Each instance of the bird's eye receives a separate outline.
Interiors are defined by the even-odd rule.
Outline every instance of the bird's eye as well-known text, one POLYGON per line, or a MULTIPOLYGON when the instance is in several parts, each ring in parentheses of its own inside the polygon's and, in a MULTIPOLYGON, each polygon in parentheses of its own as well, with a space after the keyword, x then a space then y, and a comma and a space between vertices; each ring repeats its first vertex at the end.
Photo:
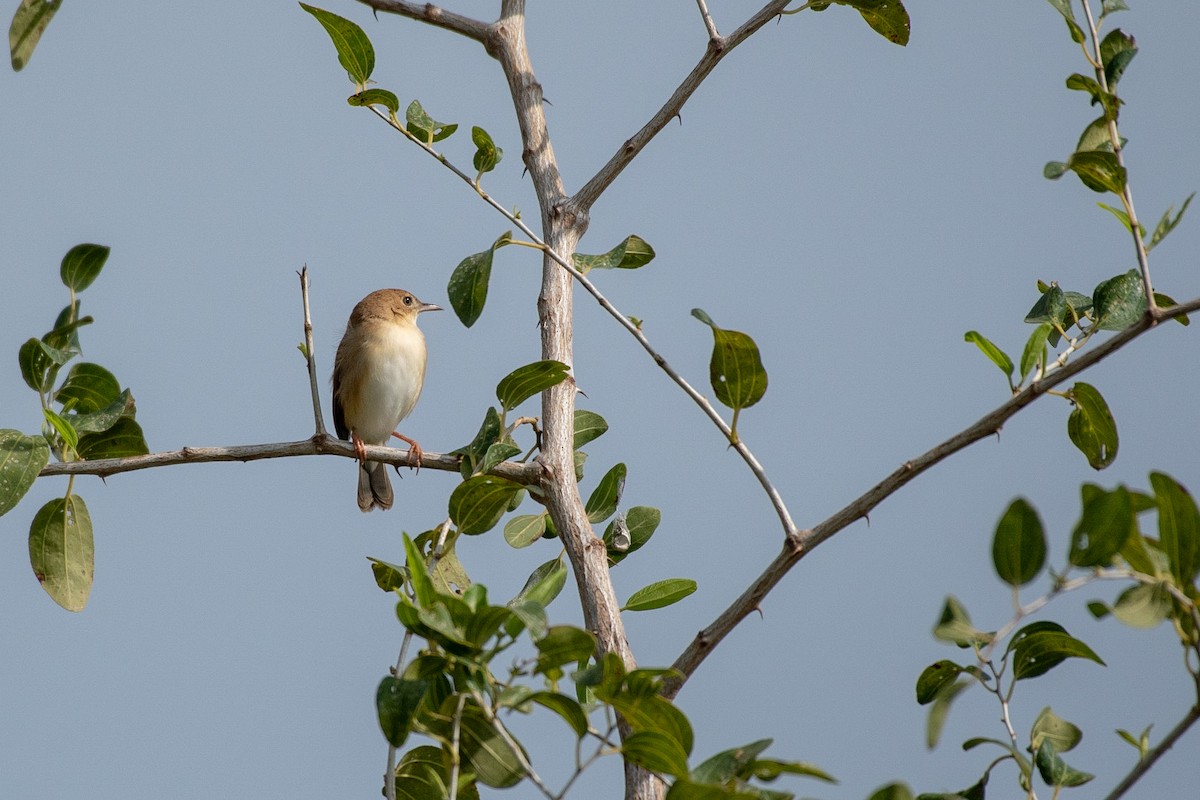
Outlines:
POLYGON ((411 306, 413 299, 411 295, 406 295, 403 299, 403 303, 407 306, 411 306))

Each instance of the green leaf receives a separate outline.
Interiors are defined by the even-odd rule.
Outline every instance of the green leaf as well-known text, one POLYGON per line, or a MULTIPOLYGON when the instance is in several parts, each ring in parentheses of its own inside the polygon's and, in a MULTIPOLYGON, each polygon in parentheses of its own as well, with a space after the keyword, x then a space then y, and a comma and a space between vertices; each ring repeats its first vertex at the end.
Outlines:
POLYGON ((1125 186, 1127 178, 1126 170, 1118 161, 1115 153, 1102 151, 1076 151, 1066 161, 1068 169, 1076 173, 1085 186, 1097 192, 1111 192, 1120 196, 1125 186))
POLYGON ((675 739, 658 731, 646 730, 631 733, 621 745, 621 751, 627 759, 646 768, 655 773, 683 777, 687 775, 687 755, 675 739))
POLYGON ((636 269, 650 262, 655 257, 655 252, 649 244, 636 235, 631 235, 609 251, 600 255, 589 255, 577 253, 573 256, 574 267, 585 274, 593 269, 636 269))
POLYGON ((431 714, 428 726, 434 736, 443 741, 450 741, 454 736, 456 717, 460 750, 468 768, 475 773, 479 782, 494 788, 506 788, 517 784, 525 775, 522 760, 493 724, 486 713, 471 699, 462 700, 462 695, 450 695, 443 702, 439 709, 431 714), (463 705, 459 713, 460 700, 463 705))
POLYGON ((561 557, 550 560, 540 565, 531 573, 522 589, 507 605, 513 607, 521 603, 532 601, 545 608, 558 596, 565 584, 568 572, 566 565, 561 557))
MULTIPOLYGON (((1123 209, 1119 209, 1102 202, 1098 202, 1097 205, 1111 214, 1120 222, 1127 232, 1132 233, 1133 231, 1132 223, 1128 215, 1123 209)), ((1144 237, 1144 229, 1139 224, 1139 235, 1144 237)))
POLYGON ((15 72, 21 71, 28 62, 32 53, 53 16, 61 5, 62 0, 23 0, 14 15, 9 32, 10 56, 12 67, 15 72))
POLYGON ((1109 492, 1086 483, 1082 488, 1083 500, 1083 509, 1081 517, 1073 530, 1069 558, 1071 564, 1082 567, 1110 566, 1113 560, 1136 530, 1135 514, 1129 492, 1123 486, 1109 492))
POLYGON ((961 680, 943 688, 934 698, 931 704, 926 724, 926 746, 931 750, 937 746, 954 700, 972 685, 970 681, 961 680))
MULTIPOLYGON (((674 739, 682 748, 685 754, 690 754, 693 744, 694 734, 690 723, 682 711, 668 700, 658 694, 654 683, 647 683, 643 692, 620 691, 614 695, 601 697, 612 705, 614 709, 621 713, 634 731, 650 730, 662 733, 674 739)), ((635 672, 626 677, 628 682, 635 672)), ((600 689, 597 696, 601 696, 600 689)))
POLYGON ((375 56, 373 46, 364 31, 356 24, 349 20, 327 11, 301 2, 301 7, 316 18, 328 33, 337 51, 340 65, 347 71, 350 78, 360 89, 365 87, 370 78, 375 62, 375 56))
POLYGON ((1146 304, 1141 277, 1135 269, 1099 283, 1094 291, 1093 296, 1096 312, 1096 324, 1101 330, 1122 330, 1137 322, 1146 310, 1146 304))
POLYGON ((41 394, 53 388, 53 383, 58 368, 69 361, 73 357, 71 353, 51 347, 39 339, 30 338, 19 348, 18 359, 22 376, 28 386, 41 394))
POLYGON ((399 99, 393 92, 377 88, 373 88, 354 94, 347 98, 348 104, 355 107, 368 107, 374 105, 383 105, 393 116, 399 112, 399 99))
POLYGON ((707 759, 691 771, 691 778, 699 782, 709 784, 721 784, 745 778, 759 755, 774 742, 768 738, 759 740, 734 748, 720 752, 707 759))
POLYGON ((962 647, 968 647, 974 644, 986 644, 991 641, 992 636, 976 629, 971 625, 970 618, 964 606, 954 596, 948 596, 938 621, 933 630, 933 636, 939 640, 949 642, 962 647))
POLYGON ((41 435, 27 436, 16 430, 10 429, 0 429, 0 517, 14 508, 32 486, 41 470, 48 464, 50 456, 50 448, 45 438, 41 435))
POLYGON ((1159 243, 1176 227, 1195 195, 1194 191, 1184 201, 1178 213, 1172 216, 1174 209, 1173 205, 1166 210, 1156 226, 1145 248, 1148 253, 1159 243))
POLYGON ((913 796, 908 786, 902 783, 896 783, 894 782, 881 787, 870 795, 869 800, 913 800, 913 796))
POLYGON ((1042 745, 1036 749, 1034 760, 1042 779, 1049 785, 1057 787, 1062 786, 1072 787, 1082 785, 1092 780, 1094 775, 1081 771, 1069 766, 1058 754, 1053 744, 1049 741, 1043 741, 1042 745))
POLYGON ((1028 339, 1023 351, 1020 368, 1020 378, 1022 383, 1034 368, 1039 368, 1037 375, 1041 375, 1045 368, 1046 362, 1046 347, 1048 338, 1054 329, 1048 322, 1043 322, 1036 327, 1028 339))
POLYGON ((703 310, 695 307, 691 314, 711 328, 714 336, 714 346, 710 362, 710 383, 719 402, 736 411, 753 406, 764 396, 768 382, 767 373, 762 363, 757 345, 751 337, 741 332, 719 328, 703 310))
POLYGON ((618 463, 606 473, 588 499, 585 508, 590 523, 595 524, 605 521, 616 512, 625 483, 627 470, 625 463, 618 463))
POLYGON ((560 383, 568 378, 570 367, 562 362, 551 360, 543 360, 526 365, 515 370, 499 382, 496 389, 497 398, 505 412, 513 409, 532 396, 560 383))
POLYGON ((1119 29, 1112 29, 1102 40, 1100 44, 1101 63, 1103 64, 1107 84, 1110 92, 1116 93, 1118 84, 1126 69, 1138 51, 1134 37, 1126 34, 1119 29))
MULTIPOLYGON (((395 775, 396 797, 406 800, 443 800, 449 796, 448 779, 449 770, 445 762, 443 750, 439 747, 425 745, 410 750, 403 755, 396 768, 395 775)), ((467 787, 474 788, 473 776, 465 775, 460 777, 458 795, 461 800, 478 800, 477 789, 472 795, 467 787)))
POLYGON ((450 496, 448 505, 450 517, 463 534, 472 535, 480 534, 492 529, 507 510, 509 502, 523 488, 515 482, 495 476, 481 475, 471 478, 456 487, 450 496))
POLYGON ((889 41, 902 46, 906 46, 910 36, 910 18, 905 8, 899 0, 833 0, 839 4, 849 6, 857 10, 872 29, 889 41))
POLYGON ((439 122, 432 119, 417 100, 413 100, 406 110, 406 124, 408 132, 428 145, 443 140, 453 134, 457 129, 458 125, 439 122))
POLYGON ((499 464, 520 453, 521 448, 510 442, 495 442, 489 446, 478 466, 478 471, 482 473, 488 473, 499 464))
POLYGON ((99 432, 86 434, 80 437, 77 451, 80 457, 86 460, 94 460, 112 458, 122 458, 150 453, 141 426, 131 417, 121 417, 111 427, 99 432))
POLYGON ((838 782, 833 776, 816 766, 807 762, 783 761, 772 759, 757 759, 752 763, 753 775, 758 779, 769 782, 784 774, 805 776, 833 784, 838 782))
POLYGON ((73 451, 77 450, 79 439, 78 435, 71 423, 49 408, 44 408, 43 413, 44 417, 65 444, 73 451))
POLYGON ((1091 385, 1080 382, 1068 389, 1067 396, 1075 406, 1068 419, 1068 435, 1077 448, 1086 456, 1090 465, 1098 471, 1111 465, 1117 456, 1119 440, 1115 421, 1102 395, 1091 385))
POLYGON ((587 631, 571 626, 560 625, 549 628, 545 636, 534 643, 539 652, 535 668, 535 673, 544 674, 559 669, 569 664, 576 664, 584 662, 594 654, 596 645, 595 637, 587 631))
POLYGON ((100 365, 81 361, 73 366, 55 396, 55 400, 63 405, 64 411, 74 411, 81 414, 99 411, 108 407, 122 395, 119 383, 113 374, 100 365))
MULTIPOLYGON (((1154 294, 1156 305, 1161 309, 1168 308, 1179 304, 1173 298, 1163 293, 1155 291, 1154 294)), ((1188 314, 1181 314, 1172 318, 1185 327, 1191 324, 1188 314)))
POLYGON ((1171 477, 1163 473, 1150 473, 1150 480, 1158 505, 1158 526, 1160 543, 1176 585, 1182 589, 1190 586, 1200 572, 1200 514, 1195 501, 1187 490, 1171 477))
POLYGON ((471 327, 481 315, 487 296, 491 270, 496 249, 512 242, 510 230, 496 240, 488 250, 470 255, 462 260, 454 270, 449 280, 447 290, 452 307, 462 323, 467 327, 471 327))
POLYGON ((489 134, 481 127, 473 126, 471 138, 476 147, 476 151, 473 157, 473 164, 477 172, 477 178, 483 174, 492 171, 503 157, 503 150, 496 146, 489 134))
POLYGON ((1013 674, 1015 680, 1030 679, 1044 674, 1069 658, 1085 658, 1102 665, 1106 665, 1085 643, 1071 636, 1059 624, 1044 621, 1029 624, 1015 634, 1009 644, 1007 651, 1013 653, 1013 674))
POLYGON ((1119 11, 1129 10, 1128 6, 1125 4, 1124 0, 1102 0, 1101 20, 1102 19, 1112 13, 1119 11))
POLYGON ((591 411, 576 408, 574 415, 573 449, 577 450, 604 434, 608 429, 608 424, 601 415, 591 411))
POLYGON ((426 680, 411 680, 390 676, 383 678, 377 690, 376 703, 378 719, 386 740, 395 748, 403 745, 411 729, 417 710, 425 696, 429 685, 426 680))
POLYGON ((1069 171, 1067 163, 1056 161, 1051 161, 1046 163, 1043 169, 1043 174, 1045 178, 1052 180, 1056 180, 1060 178, 1069 171))
POLYGON ((386 592, 391 592, 403 587, 406 581, 404 568, 394 564, 370 557, 368 557, 374 578, 380 589, 386 592))
POLYGON ((76 299, 73 303, 63 308, 56 319, 54 328, 42 337, 42 341, 51 347, 61 350, 73 356, 82 352, 78 331, 80 327, 92 324, 94 320, 91 316, 79 317, 80 300, 76 299))
POLYGON ((966 669, 952 661, 944 659, 936 662, 925 668, 919 677, 916 686, 916 698, 919 705, 926 705, 931 702, 949 686, 953 684, 966 669))
POLYGON ((94 576, 94 544, 92 523, 86 505, 80 496, 72 494, 65 498, 56 498, 45 504, 36 514, 31 524, 29 538, 30 562, 35 575, 43 588, 57 604, 69 611, 80 611, 86 606, 94 576))
POLYGON ((521 515, 514 517, 507 522, 504 528, 503 535, 506 542, 512 547, 518 549, 529 546, 542 537, 546 529, 547 514, 543 512, 535 515, 521 515))
POLYGON ((660 608, 674 604, 696 591, 697 583, 693 579, 677 578, 660 580, 633 593, 623 606, 623 610, 630 611, 642 611, 660 608))
POLYGON ((500 416, 494 407, 489 407, 479 430, 471 443, 453 451, 453 453, 463 455, 463 460, 461 469, 464 480, 479 472, 479 467, 492 445, 500 441, 502 430, 500 416))
POLYGON ((977 331, 972 330, 964 333, 964 341, 972 342, 1003 372, 1008 376, 1010 388, 1012 384, 1011 380, 1014 370, 1014 366, 1009 356, 993 343, 977 331))
POLYGON ((107 259, 111 249, 105 246, 85 243, 74 246, 64 257, 61 264, 60 274, 63 284, 77 293, 89 287, 99 274, 107 259))
POLYGON ((582 707, 576 700, 559 693, 547 691, 542 691, 531 694, 528 701, 541 705, 557 714, 568 723, 578 738, 582 738, 586 735, 588 728, 587 717, 582 707))
POLYGON ((1082 737, 1082 732, 1077 726, 1057 716, 1050 707, 1045 707, 1032 725, 1030 746, 1035 749, 1039 748, 1044 741, 1050 742, 1058 753, 1070 751, 1078 744, 1082 737))
POLYGON ((1035 509, 1022 497, 1012 502, 998 523, 993 540, 993 563, 998 574, 1002 580, 1014 587, 1024 586, 1033 580, 1044 566, 1047 546, 1042 524, 1035 509))
POLYGON ((427 608, 433 605, 438 597, 428 573, 426 558, 420 549, 407 535, 403 533, 403 544, 406 556, 406 565, 416 605, 420 608, 427 608))
POLYGON ((630 508, 607 526, 603 539, 608 549, 608 557, 614 566, 630 554, 645 545, 657 528, 661 520, 661 510, 652 507, 636 506, 630 508), (623 549, 617 548, 615 542, 618 527, 623 526, 629 541, 628 546, 623 549))
POLYGON ((1061 13, 1067 24, 1072 40, 1076 43, 1083 43, 1086 37, 1082 29, 1075 20, 1071 5, 1071 0, 1048 0, 1048 2, 1061 13))
POLYGON ((1148 629, 1156 627, 1171 616, 1174 608, 1172 599, 1168 589, 1163 583, 1143 584, 1139 583, 1123 591, 1118 597, 1112 608, 1112 613, 1123 623, 1135 628, 1148 629))

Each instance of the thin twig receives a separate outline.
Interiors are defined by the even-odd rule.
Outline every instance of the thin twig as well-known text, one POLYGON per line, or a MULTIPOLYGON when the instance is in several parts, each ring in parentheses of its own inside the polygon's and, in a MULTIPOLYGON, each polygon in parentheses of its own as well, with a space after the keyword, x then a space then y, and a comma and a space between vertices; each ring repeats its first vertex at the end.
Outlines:
POLYGON ((328 433, 324 423, 319 391, 315 358, 315 349, 309 299, 309 281, 306 263, 298 273, 300 280, 304 318, 305 352, 311 392, 315 424, 315 432, 317 436, 324 436, 328 433))
POLYGON ((705 0, 696 0, 701 15, 710 40, 715 41, 719 41, 721 37, 711 16, 705 0))
MULTIPOLYGON (((1156 305, 1149 268, 1147 251, 1141 233, 1142 229, 1136 214, 1130 185, 1127 179, 1122 184, 1121 198, 1128 218, 1130 230, 1134 243, 1143 284, 1143 288, 1148 308, 1155 309, 1156 305)), ((1089 26, 1093 48, 1093 59, 1091 59, 1099 85, 1106 94, 1110 93, 1101 55, 1099 31, 1090 6, 1090 0, 1081 0, 1089 26)), ((1115 112, 1110 116, 1104 103, 1107 125, 1114 155, 1119 166, 1124 170, 1125 163, 1115 112)))
MULTIPOLYGON (((398 749, 389 742, 387 750, 387 759, 384 792, 386 800, 396 800, 395 786, 396 753, 398 749)), ((406 629, 402 639, 402 643, 393 673, 394 677, 399 677, 406 659, 407 650, 413 637, 412 630, 406 629)))
POLYGON ((767 566, 757 579, 708 626, 700 631, 672 665, 681 677, 666 679, 662 693, 667 698, 673 698, 712 650, 747 616, 759 607, 760 603, 794 566, 816 547, 854 522, 863 518, 884 500, 922 473, 975 442, 999 432, 1005 422, 1025 407, 1054 387, 1099 362, 1161 322, 1200 310, 1200 297, 1185 303, 1149 311, 1137 322, 1040 381, 1034 382, 973 424, 911 461, 907 462, 866 492, 812 529, 800 531, 786 543, 782 551, 767 566))
POLYGON ((491 25, 487 23, 446 10, 431 3, 418 3, 401 0, 358 0, 362 3, 376 10, 412 19, 451 31, 470 39, 486 44, 491 25))

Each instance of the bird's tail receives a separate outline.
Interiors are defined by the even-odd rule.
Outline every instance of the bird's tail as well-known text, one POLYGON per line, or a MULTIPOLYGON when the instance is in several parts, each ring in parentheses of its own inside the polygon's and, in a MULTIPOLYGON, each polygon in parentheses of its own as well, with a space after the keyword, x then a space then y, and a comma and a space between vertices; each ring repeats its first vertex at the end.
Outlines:
POLYGON ((384 511, 392 507, 394 499, 393 489, 387 471, 387 465, 383 463, 370 461, 361 463, 359 474, 357 500, 359 508, 365 513, 377 507, 384 511))

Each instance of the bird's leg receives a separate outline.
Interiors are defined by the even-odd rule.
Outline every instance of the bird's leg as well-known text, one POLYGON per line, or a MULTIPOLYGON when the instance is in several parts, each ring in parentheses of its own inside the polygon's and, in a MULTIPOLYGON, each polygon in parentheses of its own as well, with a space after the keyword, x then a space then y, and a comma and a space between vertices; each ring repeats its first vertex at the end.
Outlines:
POLYGON ((391 435, 405 442, 409 445, 409 458, 410 466, 412 466, 419 472, 423 456, 423 451, 418 442, 395 431, 391 435))
POLYGON ((351 439, 357 458, 360 463, 364 463, 366 461, 365 448, 365 443, 353 430, 351 433, 351 439))

